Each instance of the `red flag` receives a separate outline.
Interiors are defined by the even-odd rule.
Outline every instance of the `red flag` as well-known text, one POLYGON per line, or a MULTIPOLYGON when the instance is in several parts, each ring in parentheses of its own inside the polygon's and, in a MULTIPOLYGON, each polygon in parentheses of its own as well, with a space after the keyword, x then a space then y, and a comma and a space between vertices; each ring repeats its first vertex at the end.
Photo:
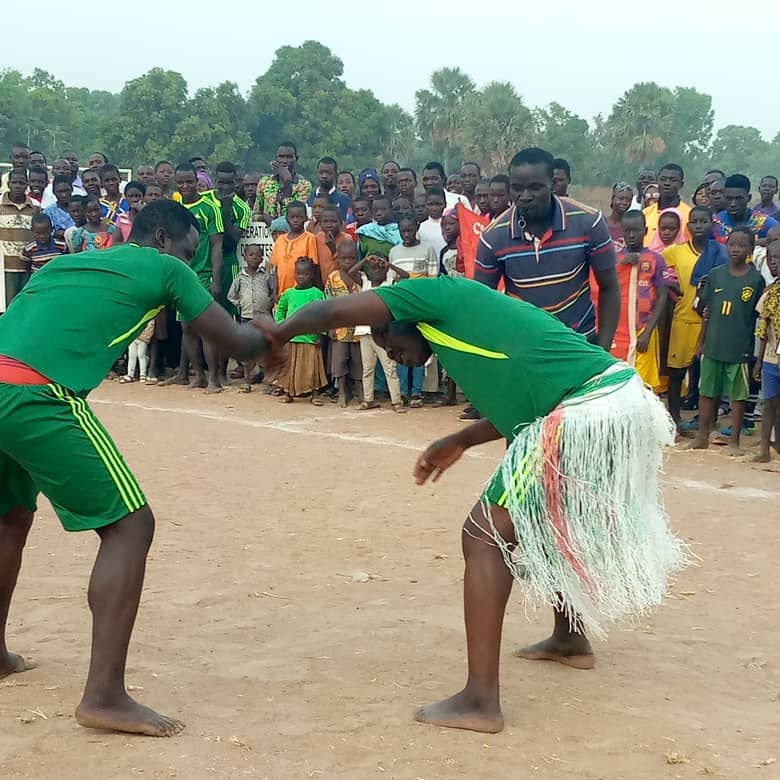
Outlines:
POLYGON ((490 221, 488 215, 479 215, 466 208, 462 203, 457 203, 457 212, 460 229, 460 240, 466 277, 473 279, 475 274, 475 263, 480 236, 483 229, 490 221))

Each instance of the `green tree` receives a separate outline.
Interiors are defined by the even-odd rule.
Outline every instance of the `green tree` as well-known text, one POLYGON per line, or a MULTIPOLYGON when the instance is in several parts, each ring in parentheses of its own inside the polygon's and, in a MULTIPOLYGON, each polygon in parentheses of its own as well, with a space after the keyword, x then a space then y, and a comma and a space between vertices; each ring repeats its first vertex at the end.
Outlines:
POLYGON ((535 117, 509 82, 491 82, 481 91, 469 93, 463 102, 463 119, 459 134, 463 152, 467 157, 475 159, 487 173, 505 172, 511 159, 517 151, 532 144, 537 132, 535 117))
POLYGON ((105 151, 113 158, 134 166, 155 161, 168 155, 171 141, 179 124, 188 114, 187 84, 181 74, 159 68, 154 68, 147 73, 127 83, 120 93, 119 112, 111 126, 107 129, 105 137, 105 151))
POLYGON ((448 169, 461 157, 459 146, 461 129, 465 120, 464 103, 475 91, 475 85, 472 79, 459 68, 441 68, 431 75, 431 89, 419 89, 415 95, 416 102, 415 115, 418 135, 428 140, 434 152, 448 169))
POLYGON ((744 173, 756 181, 771 170, 776 158, 772 159, 773 146, 763 139, 759 130, 753 127, 736 125, 728 125, 719 129, 711 146, 710 155, 712 163, 723 169, 728 174, 736 172, 744 173))

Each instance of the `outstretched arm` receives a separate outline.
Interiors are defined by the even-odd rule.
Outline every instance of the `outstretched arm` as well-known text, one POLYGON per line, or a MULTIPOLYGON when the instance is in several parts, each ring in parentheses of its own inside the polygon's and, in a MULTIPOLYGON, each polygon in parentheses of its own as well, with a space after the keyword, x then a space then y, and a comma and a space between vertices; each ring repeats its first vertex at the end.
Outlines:
POLYGON ((261 329, 250 324, 238 325, 219 304, 215 302, 210 304, 204 312, 191 323, 198 335, 216 346, 219 351, 240 360, 260 359, 267 351, 268 347, 265 335, 261 329))
POLYGON ((316 301, 305 306, 278 325, 275 336, 280 342, 288 341, 295 336, 312 333, 319 333, 343 327, 353 327, 358 325, 381 326, 389 324, 394 318, 380 296, 371 291, 354 295, 350 295, 324 301, 316 301))

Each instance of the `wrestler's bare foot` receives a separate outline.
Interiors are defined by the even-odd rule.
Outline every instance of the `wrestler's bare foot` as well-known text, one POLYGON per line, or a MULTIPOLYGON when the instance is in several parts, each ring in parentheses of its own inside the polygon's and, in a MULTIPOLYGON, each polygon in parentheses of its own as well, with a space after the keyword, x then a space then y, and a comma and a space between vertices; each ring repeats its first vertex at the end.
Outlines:
POLYGON ((208 386, 208 381, 204 374, 196 374, 192 384, 193 388, 206 389, 208 386))
POLYGON ((749 460, 750 462, 757 463, 767 463, 771 462, 771 457, 769 453, 759 453, 749 460))
POLYGON ((76 710, 76 720, 82 726, 89 728, 102 729, 139 734, 156 737, 172 737, 184 730, 184 724, 177 720, 164 716, 137 702, 125 694, 118 703, 104 706, 93 706, 82 700, 76 710))
POLYGON ((570 667, 582 670, 589 670, 595 668, 595 657, 588 639, 581 635, 572 634, 565 642, 552 637, 533 645, 513 650, 513 656, 529 660, 540 660, 557 662, 570 667))
POLYGON ((738 457, 743 455, 745 453, 740 449, 739 445, 733 444, 729 444, 727 451, 727 455, 731 457, 738 457))
POLYGON ((37 664, 35 662, 25 660, 22 656, 9 652, 0 655, 0 680, 12 674, 24 672, 36 668, 37 664))
POLYGON ((498 703, 487 705, 481 702, 466 689, 448 699, 419 708, 415 714, 415 720, 422 723, 450 728, 464 729, 484 733, 498 733, 504 729, 504 719, 498 703))
POLYGON ((189 376, 178 374, 178 373, 160 382, 159 382, 158 386, 163 387, 167 386, 180 385, 186 386, 190 384, 189 376))
POLYGON ((223 392, 224 388, 221 384, 214 382, 208 382, 206 389, 206 394, 215 394, 223 392))

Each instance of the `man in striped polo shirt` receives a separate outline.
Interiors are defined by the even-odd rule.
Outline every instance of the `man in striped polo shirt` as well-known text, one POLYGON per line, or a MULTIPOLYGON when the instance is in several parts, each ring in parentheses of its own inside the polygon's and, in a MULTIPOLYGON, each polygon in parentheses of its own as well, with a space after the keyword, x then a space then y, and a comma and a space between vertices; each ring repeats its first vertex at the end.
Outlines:
POLYGON ((511 207, 483 231, 477 253, 475 279, 495 289, 503 277, 507 294, 524 300, 551 313, 571 328, 605 349, 610 348, 620 314, 620 289, 615 269, 616 257, 606 222, 600 212, 571 199, 553 195, 554 157, 540 148, 528 148, 518 153, 511 162, 509 170, 511 207), (589 275, 592 271, 599 288, 598 333, 596 311, 590 295, 589 275))

